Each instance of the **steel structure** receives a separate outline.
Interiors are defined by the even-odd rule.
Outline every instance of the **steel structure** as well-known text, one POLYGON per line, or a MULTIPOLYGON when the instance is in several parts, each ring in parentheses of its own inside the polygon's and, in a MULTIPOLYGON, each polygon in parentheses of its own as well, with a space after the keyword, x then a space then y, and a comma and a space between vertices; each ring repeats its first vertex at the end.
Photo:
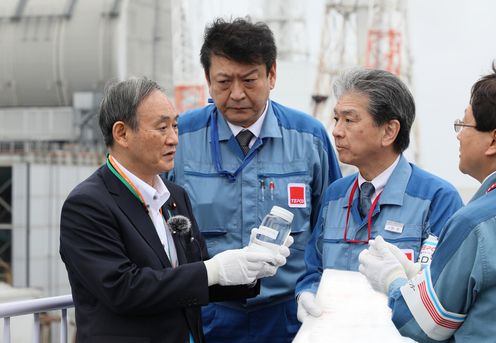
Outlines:
POLYGON ((275 37, 278 50, 278 60, 287 61, 303 61, 307 60, 309 55, 306 37, 307 31, 306 21, 303 14, 305 3, 299 0, 280 0, 276 1, 263 1, 264 8, 262 20, 268 24, 273 32, 275 37))
MULTIPOLYGON (((387 70, 399 76, 407 85, 412 86, 411 71, 412 66, 409 46, 408 31, 407 2, 403 0, 327 0, 325 4, 325 18, 322 28, 319 58, 318 71, 312 96, 313 108, 313 115, 325 123, 329 130, 332 125, 331 109, 333 104, 328 100, 331 95, 331 86, 333 79, 345 69, 359 65, 387 70)), ((412 129, 410 151, 413 161, 420 161, 419 151, 418 126, 414 125, 412 129)))
POLYGON ((325 2, 324 17, 324 21, 321 32, 321 38, 317 76, 315 80, 314 91, 312 95, 313 108, 312 112, 314 116, 326 124, 328 128, 331 126, 330 105, 327 100, 331 95, 331 86, 333 79, 337 77, 343 70, 354 66, 363 64, 366 35, 368 3, 362 0, 328 0, 325 2))

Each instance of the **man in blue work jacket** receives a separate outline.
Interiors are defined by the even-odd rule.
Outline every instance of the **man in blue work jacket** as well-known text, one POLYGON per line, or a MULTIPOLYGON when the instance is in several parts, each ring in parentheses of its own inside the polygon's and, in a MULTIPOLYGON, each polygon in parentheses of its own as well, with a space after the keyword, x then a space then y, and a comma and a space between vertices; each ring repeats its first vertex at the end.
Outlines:
POLYGON ((176 156, 172 179, 186 189, 191 198, 194 213, 207 244, 210 254, 214 255, 228 249, 241 248, 249 243, 251 229, 260 225, 261 221, 274 205, 286 208, 294 214, 291 235, 295 238, 287 264, 278 270, 277 275, 262 280, 260 296, 244 302, 235 302, 210 305, 203 310, 204 331, 208 342, 291 342, 300 325, 296 318, 296 304, 294 298, 294 285, 305 269, 303 257, 305 247, 317 218, 319 204, 324 191, 331 182, 341 177, 340 169, 328 136, 322 124, 307 114, 283 106, 269 99, 269 94, 276 82, 276 48, 273 35, 266 24, 238 18, 230 22, 219 19, 206 29, 201 54, 201 60, 214 104, 181 115, 179 119, 179 149, 176 156))
POLYGON ((452 185, 408 162, 402 153, 408 147, 410 130, 415 116, 415 105, 411 93, 400 79, 387 71, 364 69, 357 69, 347 72, 332 86, 337 100, 334 110, 335 125, 333 134, 340 161, 357 167, 359 172, 336 181, 326 191, 317 222, 305 252, 306 274, 299 279, 296 289, 298 300, 298 317, 302 322, 308 315, 319 316, 322 311, 315 302, 315 294, 319 285, 323 269, 358 270, 358 254, 367 247, 368 240, 380 235, 417 261, 422 244, 431 234, 438 237, 444 224, 453 213, 463 205, 459 195, 452 185))
POLYGON ((402 335, 410 337, 419 342, 468 342, 487 343, 496 341, 496 328, 492 314, 496 313, 496 212, 496 131, 496 68, 493 63, 493 73, 485 76, 475 83, 471 90, 470 103, 466 108, 463 120, 455 120, 454 127, 460 147, 459 170, 479 181, 482 185, 466 206, 453 215, 444 228, 430 266, 426 267, 418 275, 410 275, 397 258, 391 255, 391 248, 380 239, 371 243, 371 247, 360 255, 360 271, 367 276, 373 287, 389 295, 389 305, 393 311, 392 320, 402 335))

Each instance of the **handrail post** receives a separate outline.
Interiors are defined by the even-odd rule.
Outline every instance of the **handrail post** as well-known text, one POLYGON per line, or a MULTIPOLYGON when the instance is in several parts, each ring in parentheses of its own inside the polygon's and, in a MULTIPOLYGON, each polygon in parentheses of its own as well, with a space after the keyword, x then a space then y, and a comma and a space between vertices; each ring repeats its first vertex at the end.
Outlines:
POLYGON ((4 317, 4 323, 3 342, 6 343, 10 343, 11 338, 10 335, 10 317, 4 317))
POLYGON ((33 337, 33 343, 37 343, 41 342, 40 335, 40 314, 38 313, 34 313, 34 318, 33 337))
POLYGON ((61 316, 60 341, 62 343, 67 343, 68 335, 68 320, 67 309, 65 308, 61 310, 61 316))
POLYGON ((43 332, 41 326, 41 317, 40 313, 51 311, 61 311, 60 338, 61 343, 68 343, 68 308, 73 307, 74 305, 71 294, 67 295, 37 299, 16 301, 8 303, 0 303, 0 319, 4 319, 4 324, 3 343, 11 343, 11 318, 28 314, 33 314, 33 342, 37 343, 41 342, 43 332))

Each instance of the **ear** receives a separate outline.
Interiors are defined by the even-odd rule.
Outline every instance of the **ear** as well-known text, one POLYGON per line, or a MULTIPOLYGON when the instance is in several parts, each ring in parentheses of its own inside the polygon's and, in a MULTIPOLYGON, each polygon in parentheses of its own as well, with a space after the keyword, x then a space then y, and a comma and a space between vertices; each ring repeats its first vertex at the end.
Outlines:
POLYGON ((269 80, 269 84, 270 90, 274 89, 276 81, 276 62, 274 62, 269 71, 268 78, 269 80))
POLYGON ((485 152, 485 155, 488 156, 496 156, 496 130, 492 130, 494 131, 490 132, 490 140, 491 140, 485 152))
POLYGON ((115 144, 117 144, 121 146, 127 147, 129 143, 129 132, 130 128, 123 122, 122 121, 118 121, 113 124, 112 130, 112 134, 114 139, 115 144))
POLYGON ((389 146, 393 145, 399 133, 400 129, 400 123, 398 120, 394 119, 390 120, 384 124, 383 125, 383 133, 382 142, 383 146, 389 146))

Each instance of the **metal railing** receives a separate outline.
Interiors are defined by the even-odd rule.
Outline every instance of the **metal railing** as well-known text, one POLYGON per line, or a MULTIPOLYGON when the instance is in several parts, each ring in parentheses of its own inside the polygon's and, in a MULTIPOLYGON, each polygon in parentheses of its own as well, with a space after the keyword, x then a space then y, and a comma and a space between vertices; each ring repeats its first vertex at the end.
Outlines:
POLYGON ((0 304, 0 318, 4 319, 3 343, 11 343, 10 324, 10 319, 13 317, 29 314, 34 314, 33 343, 39 343, 41 339, 40 316, 41 312, 61 310, 60 343, 68 343, 68 322, 67 309, 74 306, 72 298, 72 295, 65 295, 61 296, 51 297, 30 300, 26 300, 0 304))

